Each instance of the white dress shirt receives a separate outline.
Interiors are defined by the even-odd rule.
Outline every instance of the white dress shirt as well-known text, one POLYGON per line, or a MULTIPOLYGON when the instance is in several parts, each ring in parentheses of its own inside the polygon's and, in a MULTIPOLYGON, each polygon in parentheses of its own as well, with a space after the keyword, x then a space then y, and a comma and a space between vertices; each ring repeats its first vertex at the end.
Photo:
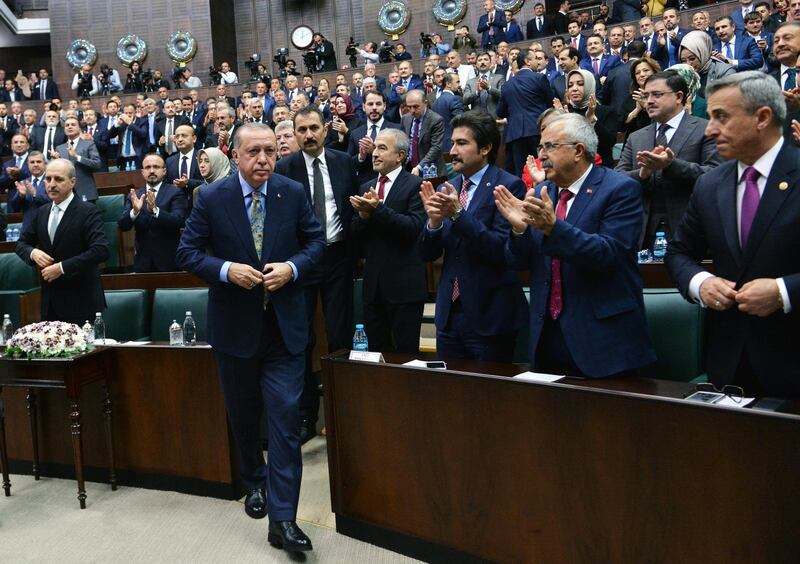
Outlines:
MULTIPOLYGON (((325 194, 326 220, 326 239, 329 244, 341 240, 344 236, 344 232, 340 216, 335 199, 330 177, 330 172, 327 166, 324 149, 323 152, 317 157, 320 161, 320 169, 323 179, 325 194)), ((313 196, 318 187, 314 186, 314 177, 313 162, 315 158, 302 151, 306 166, 309 185, 312 187, 311 194, 311 201, 314 202, 313 196)))
MULTIPOLYGON (((145 200, 143 203, 142 211, 147 211, 147 205, 146 196, 147 192, 152 190, 154 194, 154 203, 157 198, 162 182, 159 182, 156 186, 152 186, 146 185, 145 200)), ((152 215, 157 219, 159 215, 159 208, 154 204, 152 215)), ((135 220, 139 214, 132 208, 129 215, 130 215, 131 220, 135 220)))
MULTIPOLYGON (((48 234, 51 230, 55 233, 67 210, 67 209, 75 197, 74 191, 71 191, 67 198, 59 204, 53 203, 48 219, 47 225, 48 227, 48 234), (58 208, 59 212, 57 216, 54 213, 55 208, 58 208), (50 227, 54 223, 54 227, 50 227)), ((65 274, 62 263, 58 262, 62 275, 65 274)), ((31 258, 32 256, 34 251, 31 251, 31 258)))
MULTIPOLYGON (((752 165, 760 174, 757 182, 759 193, 759 197, 763 196, 769 174, 784 143, 782 136, 776 144, 765 153, 752 165)), ((744 173, 749 166, 739 161, 737 167, 738 180, 736 198, 736 215, 737 231, 741 230, 741 211, 745 188, 744 173)), ((714 276, 706 271, 700 271, 690 281, 688 291, 690 297, 703 307, 707 307, 700 297, 700 289, 704 281, 714 276)), ((787 315, 792 309, 788 292, 784 279, 778 277, 776 281, 783 303, 783 310, 787 315)), ((738 236, 741 240, 741 232, 738 236)))
MULTIPOLYGON (((665 136, 667 140, 667 143, 670 143, 672 138, 677 130, 686 113, 684 109, 672 118, 665 123, 670 126, 665 133, 665 136)), ((660 127, 662 125, 656 122, 656 140, 658 136, 658 130, 660 127)))
MULTIPOLYGON (((398 166, 397 168, 389 172, 385 175, 388 179, 384 186, 384 196, 383 201, 385 202, 388 198, 389 193, 397 178, 402 170, 402 166, 398 166)), ((375 185, 376 192, 377 192, 380 180, 383 175, 379 175, 377 181, 375 185)))

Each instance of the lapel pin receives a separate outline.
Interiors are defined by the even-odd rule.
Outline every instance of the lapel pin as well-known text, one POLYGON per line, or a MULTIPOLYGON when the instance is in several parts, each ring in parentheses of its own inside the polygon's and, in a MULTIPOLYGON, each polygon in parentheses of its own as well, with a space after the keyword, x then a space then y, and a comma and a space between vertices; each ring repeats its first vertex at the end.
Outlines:
POLYGON ((783 191, 788 189, 788 183, 784 181, 778 185, 779 190, 783 191))
POLYGON ((587 188, 586 192, 587 194, 591 194, 593 193, 593 189, 591 188, 587 188))
POLYGON ((277 193, 277 198, 280 199, 281 197, 281 193, 277 193))

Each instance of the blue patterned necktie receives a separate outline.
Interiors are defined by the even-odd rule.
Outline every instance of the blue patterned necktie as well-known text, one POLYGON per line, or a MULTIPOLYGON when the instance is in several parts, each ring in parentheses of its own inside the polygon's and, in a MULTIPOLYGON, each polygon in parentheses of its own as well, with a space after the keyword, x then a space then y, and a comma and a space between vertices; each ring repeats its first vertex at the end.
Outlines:
POLYGON ((265 218, 263 201, 261 192, 256 190, 251 193, 252 200, 250 212, 250 216, 251 230, 258 258, 260 259, 263 245, 264 218, 265 218))

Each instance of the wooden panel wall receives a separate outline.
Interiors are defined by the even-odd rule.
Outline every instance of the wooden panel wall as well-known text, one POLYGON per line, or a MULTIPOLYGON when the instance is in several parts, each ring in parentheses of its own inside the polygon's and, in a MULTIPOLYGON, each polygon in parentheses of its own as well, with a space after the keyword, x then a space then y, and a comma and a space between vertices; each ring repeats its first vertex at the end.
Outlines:
POLYGON ((198 52, 190 65, 193 70, 206 69, 198 74, 202 80, 207 81, 207 68, 211 65, 213 51, 209 2, 214 0, 152 0, 144 2, 131 2, 127 0, 49 0, 49 14, 51 25, 51 45, 53 56, 53 70, 63 96, 69 92, 73 73, 65 59, 68 46, 74 39, 85 38, 94 44, 98 51, 98 65, 104 62, 117 69, 124 84, 127 71, 116 57, 116 45, 120 38, 130 33, 136 33, 148 44, 148 54, 143 66, 159 69, 168 76, 173 65, 166 52, 166 41, 172 32, 180 29, 190 31, 198 40, 198 52))

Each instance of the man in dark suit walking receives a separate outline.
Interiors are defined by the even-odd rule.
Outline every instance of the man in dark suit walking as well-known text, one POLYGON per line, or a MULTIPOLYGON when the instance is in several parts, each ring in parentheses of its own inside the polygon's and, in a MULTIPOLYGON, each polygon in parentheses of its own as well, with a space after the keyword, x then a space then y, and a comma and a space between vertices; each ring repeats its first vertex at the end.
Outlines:
POLYGON ((545 76, 532 70, 534 60, 532 51, 521 50, 516 60, 519 70, 512 80, 506 83, 503 87, 497 110, 498 117, 509 119, 504 131, 504 138, 506 146, 506 170, 520 177, 528 155, 535 150, 540 137, 537 121, 542 112, 552 105, 552 90, 545 76))
POLYGON ((629 136, 615 170, 624 173, 640 183, 644 193, 644 222, 639 244, 642 248, 651 248, 656 232, 663 231, 669 240, 684 214, 697 179, 724 161, 716 150, 714 140, 705 135, 707 121, 688 114, 684 108, 688 87, 682 77, 676 71, 663 71, 650 77, 644 86, 648 96, 648 115, 654 122, 629 136), (656 97, 657 93, 663 93, 660 97, 656 97))
POLYGON ((311 272, 322 256, 325 241, 301 185, 273 172, 277 152, 274 133, 264 124, 245 124, 234 142, 233 152, 239 163, 239 172, 209 189, 201 189, 186 225, 177 254, 178 265, 209 282, 208 339, 215 353, 228 415, 239 452, 241 477, 249 491, 245 504, 246 513, 255 519, 270 515, 268 542, 291 552, 312 550, 311 542, 295 523, 303 467, 298 429, 298 403, 302 389, 305 351, 309 328, 303 289, 299 282, 311 272), (269 433, 269 463, 265 464, 259 430, 262 413, 266 407, 269 433))
POLYGON ((385 119, 384 114, 386 107, 386 97, 383 92, 373 91, 366 94, 364 102, 364 108, 367 119, 366 123, 354 129, 350 135, 348 151, 356 163, 359 186, 378 177, 372 166, 372 154, 375 140, 380 132, 386 129, 402 129, 401 125, 385 119))
POLYGON ((487 114, 472 111, 455 118, 453 124, 453 167, 459 174, 451 184, 447 182, 436 191, 429 181, 423 182, 421 196, 428 219, 420 237, 420 251, 423 261, 432 262, 443 256, 443 264, 436 302, 437 355, 441 358, 466 358, 490 361, 507 362, 512 361, 515 337, 518 330, 526 324, 526 303, 517 275, 506 263, 504 249, 511 227, 493 205, 493 191, 496 185, 506 185, 517 198, 523 197, 526 187, 521 180, 494 166, 500 141, 500 136, 495 120, 487 114))
POLYGON ((138 190, 131 189, 125 201, 123 211, 118 221, 119 228, 125 232, 135 227, 135 247, 134 268, 136 272, 168 272, 177 270, 175 256, 180 236, 180 231, 184 225, 188 209, 186 195, 175 186, 164 182, 165 166, 163 159, 159 155, 151 154, 144 158, 142 172, 147 186, 138 190))
POLYGON ((361 196, 351 196, 350 202, 357 213, 353 215, 352 228, 354 236, 364 250, 365 262, 363 280, 363 296, 365 325, 371 351, 393 351, 415 354, 419 353, 419 341, 424 302, 427 296, 425 264, 418 255, 417 242, 425 216, 419 193, 422 180, 402 170, 408 151, 408 138, 402 130, 388 129, 377 135, 372 156, 372 165, 379 178, 361 186, 361 196))
POLYGON ((77 180, 74 165, 69 161, 61 158, 50 161, 45 172, 47 191, 52 203, 38 207, 34 221, 24 229, 16 246, 16 254, 28 264, 38 266, 41 270, 42 283, 41 294, 41 319, 48 321, 63 321, 80 325, 105 309, 105 301, 98 266, 109 257, 109 246, 104 232, 102 218, 96 206, 82 201, 73 191, 77 180))
MULTIPOLYGON (((301 151, 279 160, 276 169, 278 173, 301 183, 325 235, 326 250, 321 261, 303 280, 310 326, 316 310, 318 297, 321 296, 329 350, 350 349, 352 341, 353 258, 348 233, 354 211, 348 199, 357 193, 358 187, 354 162, 346 153, 324 148, 324 141, 328 129, 319 111, 311 105, 297 112, 294 118, 294 129, 301 151)), ((309 437, 314 435, 319 404, 318 381, 311 371, 311 354, 316 340, 312 331, 308 349, 306 385, 301 403, 304 431, 309 437)))
POLYGON ((800 301, 800 150, 784 141, 781 130, 786 110, 783 94, 774 79, 760 72, 742 72, 719 79, 707 88, 709 122, 705 133, 716 140, 718 152, 729 161, 699 177, 685 215, 668 247, 666 265, 683 296, 707 308, 708 333, 706 365, 709 381, 718 386, 731 384, 743 388, 745 396, 800 396, 800 382, 796 374, 800 356, 796 340, 800 327, 795 310, 800 301), (700 261, 710 256, 714 264, 714 275, 706 271, 700 261))

